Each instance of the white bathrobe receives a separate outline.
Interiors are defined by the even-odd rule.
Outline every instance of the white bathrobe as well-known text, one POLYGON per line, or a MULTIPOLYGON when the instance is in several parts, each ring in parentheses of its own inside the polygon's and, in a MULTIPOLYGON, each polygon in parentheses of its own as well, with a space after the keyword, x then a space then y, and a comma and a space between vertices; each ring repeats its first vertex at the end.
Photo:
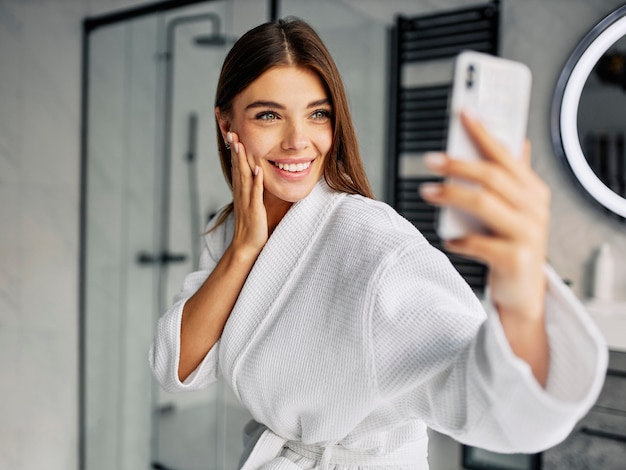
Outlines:
POLYGON ((246 469, 371 468, 427 469, 427 426, 465 443, 499 452, 537 452, 561 442, 595 401, 602 385, 607 362, 607 346, 581 305, 547 265, 549 283, 546 304, 546 323, 550 344, 550 369, 546 390, 536 382, 527 364, 512 354, 497 315, 490 307, 487 314, 474 294, 443 254, 430 245, 414 226, 384 203, 331 190, 322 179, 307 198, 293 205, 269 239, 249 275, 220 339, 193 373, 182 384, 178 378, 180 325, 184 302, 202 285, 228 246, 233 232, 233 218, 206 236, 198 271, 188 275, 175 302, 160 320, 150 355, 151 368, 161 385, 170 392, 199 389, 223 377, 257 422, 250 425, 246 469))

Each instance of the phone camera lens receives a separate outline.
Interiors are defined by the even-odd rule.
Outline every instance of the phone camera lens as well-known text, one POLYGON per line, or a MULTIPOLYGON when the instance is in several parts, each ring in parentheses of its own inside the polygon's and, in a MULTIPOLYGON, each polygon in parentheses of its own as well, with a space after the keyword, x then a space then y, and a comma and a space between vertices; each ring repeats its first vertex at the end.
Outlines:
POLYGON ((473 86, 474 82, 474 77, 475 67, 473 64, 469 64, 467 68, 467 73, 466 71, 467 76, 466 81, 466 88, 470 90, 473 86))

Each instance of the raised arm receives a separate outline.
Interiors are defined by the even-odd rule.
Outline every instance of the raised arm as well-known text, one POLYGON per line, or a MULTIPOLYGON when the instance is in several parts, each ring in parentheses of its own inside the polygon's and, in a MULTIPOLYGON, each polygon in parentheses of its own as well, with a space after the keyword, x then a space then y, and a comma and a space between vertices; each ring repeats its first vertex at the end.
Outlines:
POLYGON ((479 184, 471 187, 448 182, 442 184, 423 186, 420 191, 424 198, 434 204, 455 206, 474 215, 486 223, 490 230, 490 234, 471 234, 462 238, 446 242, 445 246, 449 251, 479 260, 489 265, 489 289, 505 333, 514 353, 529 364, 537 381, 545 386, 548 374, 549 351, 544 314, 546 279, 543 268, 546 258, 550 208, 550 192, 548 187, 533 171, 530 165, 530 145, 527 144, 524 158, 519 160, 512 158, 503 146, 492 137, 479 122, 463 114, 462 119, 468 133, 484 157, 481 161, 471 162, 453 160, 442 154, 435 154, 425 160, 430 169, 442 175, 458 178, 479 184))
POLYGON ((180 354, 178 375, 183 382, 198 365, 221 336, 225 324, 235 304, 248 275, 268 238, 267 216, 263 202, 263 176, 261 168, 252 171, 253 166, 236 134, 228 133, 232 151, 233 194, 235 225, 232 241, 212 272, 194 295, 187 300, 183 310, 180 338, 180 354))

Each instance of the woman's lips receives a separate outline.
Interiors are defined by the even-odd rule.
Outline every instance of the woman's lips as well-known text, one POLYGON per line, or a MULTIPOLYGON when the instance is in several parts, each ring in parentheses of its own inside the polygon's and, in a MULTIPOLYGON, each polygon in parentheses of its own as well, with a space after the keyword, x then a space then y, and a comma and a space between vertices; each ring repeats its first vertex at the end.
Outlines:
POLYGON ((307 170, 311 165, 312 161, 297 163, 278 162, 270 161, 273 165, 281 170, 291 173, 299 173, 307 170))
POLYGON ((311 170, 315 161, 315 158, 311 159, 301 158, 294 158, 290 159, 283 159, 279 161, 275 161, 267 160, 272 165, 279 176, 287 180, 297 181, 308 176, 311 170))

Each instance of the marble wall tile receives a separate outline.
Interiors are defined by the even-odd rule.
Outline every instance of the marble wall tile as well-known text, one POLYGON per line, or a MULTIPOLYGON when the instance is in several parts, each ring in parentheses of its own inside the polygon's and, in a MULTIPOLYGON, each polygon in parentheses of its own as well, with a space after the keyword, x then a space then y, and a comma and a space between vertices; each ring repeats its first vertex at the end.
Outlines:
POLYGON ((0 81, 0 105, 3 109, 0 113, 0 185, 10 182, 17 182, 20 176, 20 166, 19 156, 22 138, 20 127, 22 111, 22 96, 23 92, 21 66, 22 59, 21 50, 21 40, 23 25, 9 5, 0 3, 0 63, 11 65, 3 68, 3 75, 0 81))
POLYGON ((21 272, 19 305, 22 325, 45 328, 57 332, 68 341, 75 341, 77 332, 77 300, 78 264, 76 254, 78 243, 78 229, 76 222, 78 208, 76 199, 67 194, 65 190, 48 187, 27 185, 21 188, 19 217, 20 225, 20 242, 23 247, 21 255, 21 272))
POLYGON ((21 351, 19 345, 20 338, 18 326, 0 324, 0 398, 0 413, 2 420, 0 427, 0 468, 15 469, 22 469, 22 458, 24 443, 20 438, 22 418, 22 402, 20 398, 22 394, 22 386, 19 380, 19 355, 21 351))
MULTIPOLYGON (((20 386, 18 373, 19 345, 19 341, 18 328, 14 326, 0 325, 0 396, 4 398, 0 402, 0 414, 3 418, 4 426, 0 427, 0 432, 6 436, 16 433, 20 417, 20 410, 17 404, 17 397, 19 397, 20 386)), ((8 459, 9 454, 15 456, 15 452, 17 448, 12 440, 6 441, 0 435, 0 464, 2 464, 4 458, 8 459)), ((0 468, 15 468, 7 465, 0 465, 0 468)))
POLYGON ((22 97, 23 119, 21 130, 23 139, 21 159, 25 168, 23 179, 37 184, 52 184, 65 187, 78 198, 77 175, 76 171, 79 155, 77 141, 64 136, 76 135, 80 120, 80 59, 81 55, 80 23, 77 19, 79 2, 25 2, 23 8, 28 21, 24 22, 22 38, 22 72, 24 92, 22 97))
POLYGON ((70 358, 75 357, 76 343, 70 338, 41 329, 33 328, 24 328, 21 332, 19 339, 17 368, 19 385, 18 394, 20 406, 19 433, 20 445, 23 450, 22 457, 22 468, 28 469, 43 468, 60 470, 70 468, 75 468, 77 460, 75 445, 77 434, 77 417, 76 397, 77 363, 70 358))
POLYGON ((0 327, 15 326, 19 323, 20 296, 22 281, 22 249, 23 245, 20 235, 19 199, 21 192, 17 182, 0 183, 0 230, 0 327))
POLYGON ((0 431, 0 468, 14 469, 23 468, 21 454, 21 447, 22 443, 18 434, 18 433, 8 426, 4 426, 0 431))
POLYGON ((81 21, 85 6, 82 1, 45 2, 0 0, 0 186, 0 370, 0 416, 0 468, 26 470, 43 468, 64 470, 77 468, 78 418, 77 310, 79 147, 81 21))
POLYGON ((19 16, 19 5, 0 2, 0 63, 11 65, 2 67, 2 78, 0 82, 0 327, 16 326, 18 322, 21 269, 21 251, 19 213, 20 185, 22 169, 20 158, 22 136, 20 132, 22 87, 21 82, 21 39, 23 24, 19 16))

